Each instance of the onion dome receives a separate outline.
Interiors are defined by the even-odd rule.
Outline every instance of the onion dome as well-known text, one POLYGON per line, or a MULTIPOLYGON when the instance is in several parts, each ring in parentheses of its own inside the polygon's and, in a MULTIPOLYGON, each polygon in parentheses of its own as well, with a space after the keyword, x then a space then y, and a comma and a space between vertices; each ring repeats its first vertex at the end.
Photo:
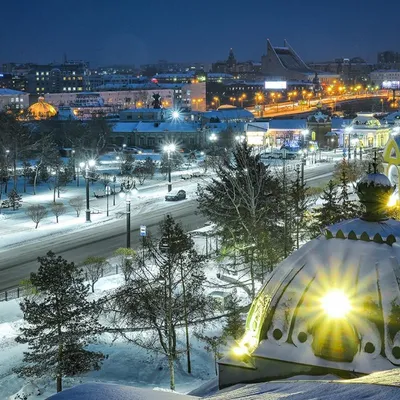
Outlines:
POLYGON ((28 112, 34 119, 38 120, 51 118, 57 114, 57 111, 54 106, 44 101, 44 97, 39 97, 38 102, 33 104, 28 108, 28 112))
POLYGON ((369 221, 379 221, 387 219, 386 211, 391 196, 394 192, 396 188, 392 186, 388 177, 379 173, 370 173, 361 179, 357 185, 357 192, 361 203, 365 206, 366 210, 362 218, 363 219, 369 221))
POLYGON ((394 189, 387 178, 381 174, 371 173, 361 180, 357 187, 360 200, 366 207, 366 213, 360 218, 344 221, 324 229, 319 237, 307 243, 278 265, 272 273, 266 277, 265 282, 252 304, 247 318, 245 334, 229 354, 219 361, 220 387, 228 386, 236 383, 278 379, 296 375, 324 375, 332 373, 347 377, 400 367, 400 222, 386 217, 384 210, 394 189))

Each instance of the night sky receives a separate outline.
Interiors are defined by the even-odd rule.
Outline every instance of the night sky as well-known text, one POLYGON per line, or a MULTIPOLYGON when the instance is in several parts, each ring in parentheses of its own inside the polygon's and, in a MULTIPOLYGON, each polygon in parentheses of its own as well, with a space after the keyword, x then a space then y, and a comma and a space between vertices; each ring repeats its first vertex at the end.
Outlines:
POLYGON ((266 52, 266 38, 271 39, 274 45, 281 46, 285 37, 305 61, 318 61, 344 57, 360 56, 371 62, 376 62, 376 52, 390 49, 400 52, 400 2, 396 0, 338 0, 334 1, 264 0, 251 1, 203 0, 117 0, 25 1, 17 2, 9 1, 0 6, 1 21, 0 26, 0 62, 22 62, 26 61, 42 63, 62 61, 65 52, 69 59, 81 59, 89 61, 92 66, 118 64, 140 64, 156 62, 160 59, 171 61, 189 61, 210 62, 227 58, 229 48, 233 47, 236 57, 239 61, 252 60, 259 61, 261 55, 266 52))

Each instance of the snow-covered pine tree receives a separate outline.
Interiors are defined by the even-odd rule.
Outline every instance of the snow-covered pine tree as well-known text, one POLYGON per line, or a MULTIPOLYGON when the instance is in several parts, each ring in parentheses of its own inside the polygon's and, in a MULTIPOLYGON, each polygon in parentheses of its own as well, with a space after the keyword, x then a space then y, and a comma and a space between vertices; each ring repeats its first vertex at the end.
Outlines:
POLYGON ((223 328, 223 336, 232 338, 236 340, 240 338, 244 334, 245 328, 245 322, 242 315, 243 313, 242 308, 239 303, 239 300, 235 294, 234 294, 230 300, 226 302, 225 310, 228 315, 225 324, 223 328))
POLYGON ((22 205, 22 196, 18 194, 17 190, 14 187, 8 194, 8 201, 10 206, 13 210, 14 211, 21 207, 22 205))
POLYGON ((81 270, 71 263, 49 251, 46 256, 37 258, 40 265, 38 272, 31 274, 30 280, 37 294, 24 299, 20 305, 26 323, 21 329, 21 334, 15 339, 19 343, 28 343, 28 351, 24 352, 23 365, 14 370, 21 376, 37 377, 44 376, 50 376, 56 379, 58 393, 62 390, 62 376, 71 376, 100 368, 104 355, 99 352, 87 351, 88 339, 100 331, 100 326, 97 320, 98 312, 96 303, 87 301, 89 286, 84 283, 84 278, 81 270))
POLYGON ((320 229, 333 224, 341 220, 341 214, 340 210, 338 189, 333 180, 330 180, 327 186, 324 190, 321 196, 323 203, 321 207, 316 211, 315 216, 317 223, 317 235, 320 231, 320 229))
POLYGON ((341 164, 339 182, 339 199, 340 207, 338 211, 340 216, 339 220, 345 220, 354 218, 359 216, 360 210, 355 201, 350 200, 349 195, 348 189, 350 181, 349 178, 349 173, 348 162, 343 158, 341 164))
POLYGON ((309 201, 307 193, 307 188, 305 183, 301 181, 300 173, 300 169, 296 168, 296 178, 289 183, 288 188, 288 207, 289 219, 288 217, 289 225, 289 235, 295 235, 294 239, 296 244, 296 248, 299 249, 300 240, 307 237, 305 215, 308 209, 309 201))
POLYGON ((261 160, 259 155, 254 154, 253 149, 244 142, 234 148, 232 157, 221 158, 215 169, 216 176, 198 189, 198 196, 199 210, 211 221, 217 225, 223 249, 231 249, 229 256, 242 256, 241 269, 237 271, 242 278, 242 283, 251 284, 253 298, 255 296, 256 277, 263 278, 265 271, 274 268, 278 262, 284 258, 286 248, 292 246, 284 238, 285 200, 282 182, 261 160))

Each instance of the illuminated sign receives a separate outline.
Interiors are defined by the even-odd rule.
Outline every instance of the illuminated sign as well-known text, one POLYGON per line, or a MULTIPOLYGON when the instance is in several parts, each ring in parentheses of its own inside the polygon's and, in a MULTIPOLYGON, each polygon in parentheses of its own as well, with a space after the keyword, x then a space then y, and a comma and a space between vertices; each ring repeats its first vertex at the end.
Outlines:
POLYGON ((265 81, 265 89, 286 89, 287 87, 287 82, 285 81, 265 81))
POLYGON ((387 89, 400 89, 400 81, 383 81, 382 84, 382 88, 387 89))

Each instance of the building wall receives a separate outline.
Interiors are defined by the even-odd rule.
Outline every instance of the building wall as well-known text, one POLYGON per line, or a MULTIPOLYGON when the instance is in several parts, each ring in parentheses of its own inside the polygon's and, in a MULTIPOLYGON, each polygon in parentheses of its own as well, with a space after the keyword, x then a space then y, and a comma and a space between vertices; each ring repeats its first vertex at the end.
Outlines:
POLYGON ((14 109, 24 109, 28 107, 29 105, 29 94, 26 93, 22 94, 10 94, 2 95, 0 92, 0 111, 2 111, 9 108, 14 109))
POLYGON ((400 81, 400 70, 377 70, 379 71, 374 71, 370 73, 370 78, 372 82, 377 85, 381 86, 384 81, 400 81))

